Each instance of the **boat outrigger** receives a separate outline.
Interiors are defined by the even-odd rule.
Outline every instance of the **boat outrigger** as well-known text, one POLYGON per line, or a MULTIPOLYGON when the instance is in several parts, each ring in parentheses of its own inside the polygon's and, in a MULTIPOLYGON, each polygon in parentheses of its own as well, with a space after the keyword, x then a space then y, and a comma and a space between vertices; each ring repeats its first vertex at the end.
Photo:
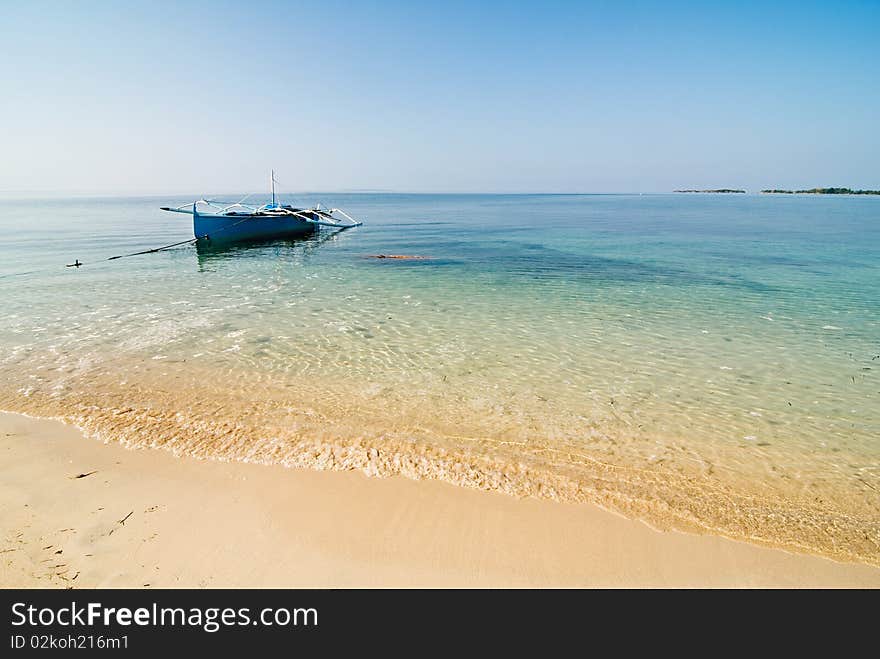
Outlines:
POLYGON ((322 208, 320 204, 304 209, 276 202, 274 169, 271 176, 272 202, 256 208, 240 202, 228 204, 202 199, 176 208, 162 207, 163 211, 191 214, 193 218, 193 232, 196 240, 210 244, 240 241, 253 241, 299 237, 315 231, 320 226, 347 229, 363 224, 341 210, 334 208, 322 208))

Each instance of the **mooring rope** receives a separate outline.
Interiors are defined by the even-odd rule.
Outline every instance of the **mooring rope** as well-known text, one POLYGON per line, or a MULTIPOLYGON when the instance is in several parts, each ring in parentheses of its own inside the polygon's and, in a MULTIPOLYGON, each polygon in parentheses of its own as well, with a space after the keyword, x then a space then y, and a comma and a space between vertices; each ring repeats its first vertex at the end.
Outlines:
MULTIPOLYGON (((134 256, 157 252, 182 245, 196 243, 199 239, 209 238, 209 233, 190 239, 155 248, 145 250, 133 253, 113 256, 106 259, 108 261, 134 256)), ((213 233, 219 233, 230 229, 252 218, 246 217, 226 227, 219 229, 213 233)), ((79 264, 70 264, 77 267, 84 264, 77 262, 79 264)))
MULTIPOLYGON (((110 261, 123 258, 157 252, 174 247, 186 244, 197 242, 199 238, 194 238, 174 243, 160 247, 154 248, 133 253, 113 256, 106 259, 106 260, 110 261)), ((71 265, 78 266, 77 263, 71 265)))

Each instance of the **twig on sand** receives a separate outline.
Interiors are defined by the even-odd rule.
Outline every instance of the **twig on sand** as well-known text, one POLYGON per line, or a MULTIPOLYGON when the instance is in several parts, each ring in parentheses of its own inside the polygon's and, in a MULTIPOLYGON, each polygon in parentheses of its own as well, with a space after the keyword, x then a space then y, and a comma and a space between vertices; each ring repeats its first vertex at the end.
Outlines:
POLYGON ((877 492, 877 488, 861 478, 857 478, 858 480, 871 489, 877 492))
MULTIPOLYGON (((118 520, 117 524, 124 526, 126 521, 132 515, 134 511, 130 511, 125 517, 120 520, 118 520)), ((113 534, 112 533, 116 530, 116 527, 115 527, 109 532, 108 536, 113 534)))
POLYGON ((79 479, 84 478, 93 474, 97 473, 97 470, 96 470, 84 473, 69 477, 72 479, 79 479))

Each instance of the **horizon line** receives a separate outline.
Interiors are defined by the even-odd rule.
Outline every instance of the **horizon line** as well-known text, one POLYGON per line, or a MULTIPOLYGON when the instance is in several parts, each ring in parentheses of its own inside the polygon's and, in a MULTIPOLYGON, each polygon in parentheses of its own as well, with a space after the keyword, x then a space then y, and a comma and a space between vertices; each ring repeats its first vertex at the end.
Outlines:
MULTIPOLYGON (((733 195, 728 193, 697 190, 693 191, 678 190, 648 191, 532 191, 521 192, 499 191, 427 191, 423 190, 407 191, 384 189, 342 189, 338 190, 308 190, 277 193, 285 196, 333 194, 395 195, 482 196, 490 195, 499 196, 594 196, 611 195, 632 196, 655 195, 675 195, 716 194, 733 195)), ((22 190, 0 190, 0 200, 60 198, 151 198, 192 196, 192 192, 164 192, 148 191, 134 192, 79 191, 59 190, 52 191, 22 190)), ((243 191, 210 193, 196 197, 201 198, 225 195, 240 195, 243 191)), ((762 195, 771 194, 762 190, 746 190, 735 195, 762 195)), ((256 195, 271 194, 264 191, 245 193, 249 196, 256 195)), ((857 192, 861 188, 847 188, 857 192)), ((767 190, 783 188, 764 188, 767 190)), ((833 187, 848 187, 846 186, 829 186, 833 187)), ((811 188, 800 188, 806 190, 811 188)))

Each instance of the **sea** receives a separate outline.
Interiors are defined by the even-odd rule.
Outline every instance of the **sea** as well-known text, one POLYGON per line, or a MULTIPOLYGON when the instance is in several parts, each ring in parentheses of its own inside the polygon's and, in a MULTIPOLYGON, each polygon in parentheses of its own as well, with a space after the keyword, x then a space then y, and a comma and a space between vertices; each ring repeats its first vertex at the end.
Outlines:
POLYGON ((339 207, 365 224, 340 233, 326 228, 305 239, 209 249, 188 243, 161 252, 107 259, 192 238, 191 218, 158 210, 198 197, 0 199, 0 409, 73 423, 94 439, 201 459, 279 464, 297 468, 358 470, 373 476, 430 479, 518 496, 591 503, 660 528, 711 534, 848 561, 880 564, 880 197, 710 194, 476 195, 303 193, 283 201, 339 207))

